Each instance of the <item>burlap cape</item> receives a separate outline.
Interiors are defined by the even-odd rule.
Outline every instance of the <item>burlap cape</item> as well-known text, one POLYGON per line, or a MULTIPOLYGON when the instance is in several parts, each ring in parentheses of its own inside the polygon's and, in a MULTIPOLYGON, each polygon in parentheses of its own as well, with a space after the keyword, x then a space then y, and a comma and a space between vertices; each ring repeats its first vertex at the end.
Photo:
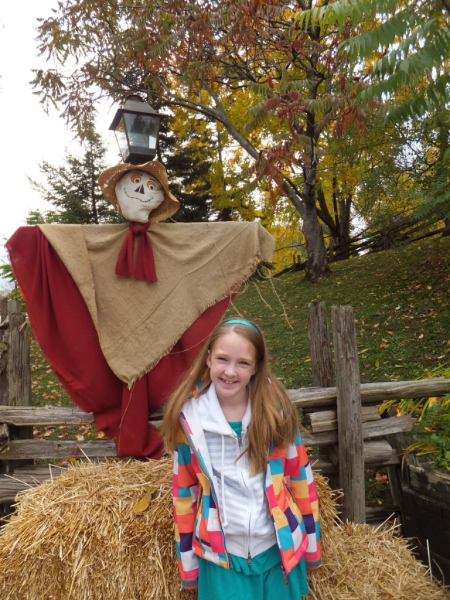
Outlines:
POLYGON ((153 223, 148 229, 153 249, 158 280, 152 283, 115 276, 115 267, 120 248, 129 230, 128 224, 110 225, 39 225, 40 229, 59 256, 74 280, 87 306, 96 329, 103 354, 109 366, 118 378, 129 385, 153 368, 171 349, 191 324, 209 307, 233 293, 251 276, 260 262, 270 262, 273 256, 274 239, 262 226, 253 222, 194 223, 153 223))

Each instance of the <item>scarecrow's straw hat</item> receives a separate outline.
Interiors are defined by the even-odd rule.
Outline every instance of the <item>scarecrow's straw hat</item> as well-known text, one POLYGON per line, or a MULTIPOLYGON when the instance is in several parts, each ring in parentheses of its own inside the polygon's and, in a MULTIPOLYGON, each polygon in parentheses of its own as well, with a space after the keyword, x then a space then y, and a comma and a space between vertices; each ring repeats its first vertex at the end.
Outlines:
POLYGON ((130 170, 141 170, 146 172, 155 177, 162 186, 164 191, 164 201, 155 209, 150 213, 149 222, 153 222, 165 220, 171 216, 179 209, 180 203, 169 190, 168 183, 167 173, 163 165, 157 159, 144 164, 138 165, 123 163, 107 169, 100 174, 99 179, 99 184, 105 197, 109 200, 116 210, 120 211, 115 190, 116 185, 123 175, 130 170))

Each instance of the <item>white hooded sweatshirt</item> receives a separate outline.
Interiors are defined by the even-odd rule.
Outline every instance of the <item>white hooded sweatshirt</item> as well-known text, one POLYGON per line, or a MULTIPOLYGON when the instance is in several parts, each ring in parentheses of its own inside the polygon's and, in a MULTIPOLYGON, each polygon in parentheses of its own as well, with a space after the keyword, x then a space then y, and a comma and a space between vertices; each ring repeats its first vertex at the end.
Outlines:
POLYGON ((242 420, 242 435, 239 439, 228 423, 224 415, 213 384, 207 390, 196 400, 191 401, 203 429, 210 461, 212 478, 218 502, 228 552, 239 557, 250 559, 276 544, 276 536, 265 493, 265 471, 250 477, 247 452, 236 462, 237 458, 248 445, 248 430, 251 414, 250 402, 242 420))

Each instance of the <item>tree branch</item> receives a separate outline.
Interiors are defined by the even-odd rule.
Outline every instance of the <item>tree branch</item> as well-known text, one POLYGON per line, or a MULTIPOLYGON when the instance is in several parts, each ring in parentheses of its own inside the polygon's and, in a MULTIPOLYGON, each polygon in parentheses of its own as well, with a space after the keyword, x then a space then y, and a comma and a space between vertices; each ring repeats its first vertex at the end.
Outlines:
POLYGON ((327 226, 330 230, 330 232, 336 232, 336 225, 328 209, 326 202, 325 196, 323 191, 319 188, 317 191, 317 197, 319 201, 320 208, 317 208, 318 215, 321 219, 327 226))
POLYGON ((257 161, 259 158, 259 153, 249 140, 246 139, 231 123, 227 117, 220 101, 218 97, 208 84, 204 83, 204 87, 214 101, 216 106, 216 109, 220 116, 220 121, 233 137, 246 151, 251 156, 257 161))

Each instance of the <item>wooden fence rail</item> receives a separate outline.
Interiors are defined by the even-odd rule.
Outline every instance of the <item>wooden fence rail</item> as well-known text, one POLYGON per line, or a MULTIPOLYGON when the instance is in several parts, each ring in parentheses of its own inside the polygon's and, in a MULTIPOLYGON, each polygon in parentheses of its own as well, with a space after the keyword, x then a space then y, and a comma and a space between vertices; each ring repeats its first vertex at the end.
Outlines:
MULTIPOLYGON (((56 459, 75 456, 80 457, 85 453, 88 457, 111 456, 116 456, 114 444, 111 440, 90 440, 81 442, 70 440, 46 440, 38 438, 23 440, 4 440, 3 445, 0 450, 0 460, 45 459, 56 459)), ((362 431, 363 439, 367 440, 377 437, 383 437, 390 434, 407 432, 411 429, 413 422, 410 416, 388 418, 374 422, 370 421, 362 424, 362 431)), ((338 431, 336 429, 315 434, 309 433, 302 433, 304 443, 309 446, 328 446, 338 443, 338 431)), ((57 421, 52 420, 52 425, 60 425, 67 424, 68 420, 57 421)), ((92 419, 85 419, 76 423, 92 422, 92 419)), ((154 422, 155 426, 160 426, 161 422, 154 422)), ((32 421, 27 419, 27 425, 32 421)), ((93 416, 87 413, 88 418, 93 416)))
MULTIPOLYGON (((360 385, 361 400, 362 404, 375 405, 385 400, 392 400, 404 398, 424 398, 444 395, 450 392, 450 379, 441 377, 423 380, 365 383, 360 385)), ((71 407, 39 406, 0 406, 0 423, 19 426, 56 425, 87 423, 94 422, 93 413, 85 413, 75 406, 71 407)), ((297 408, 307 410, 317 408, 328 408, 336 405, 336 387, 327 388, 303 388, 288 390, 288 394, 297 408)), ((162 417, 162 410, 153 413, 149 418, 150 421, 160 421, 162 417)))

